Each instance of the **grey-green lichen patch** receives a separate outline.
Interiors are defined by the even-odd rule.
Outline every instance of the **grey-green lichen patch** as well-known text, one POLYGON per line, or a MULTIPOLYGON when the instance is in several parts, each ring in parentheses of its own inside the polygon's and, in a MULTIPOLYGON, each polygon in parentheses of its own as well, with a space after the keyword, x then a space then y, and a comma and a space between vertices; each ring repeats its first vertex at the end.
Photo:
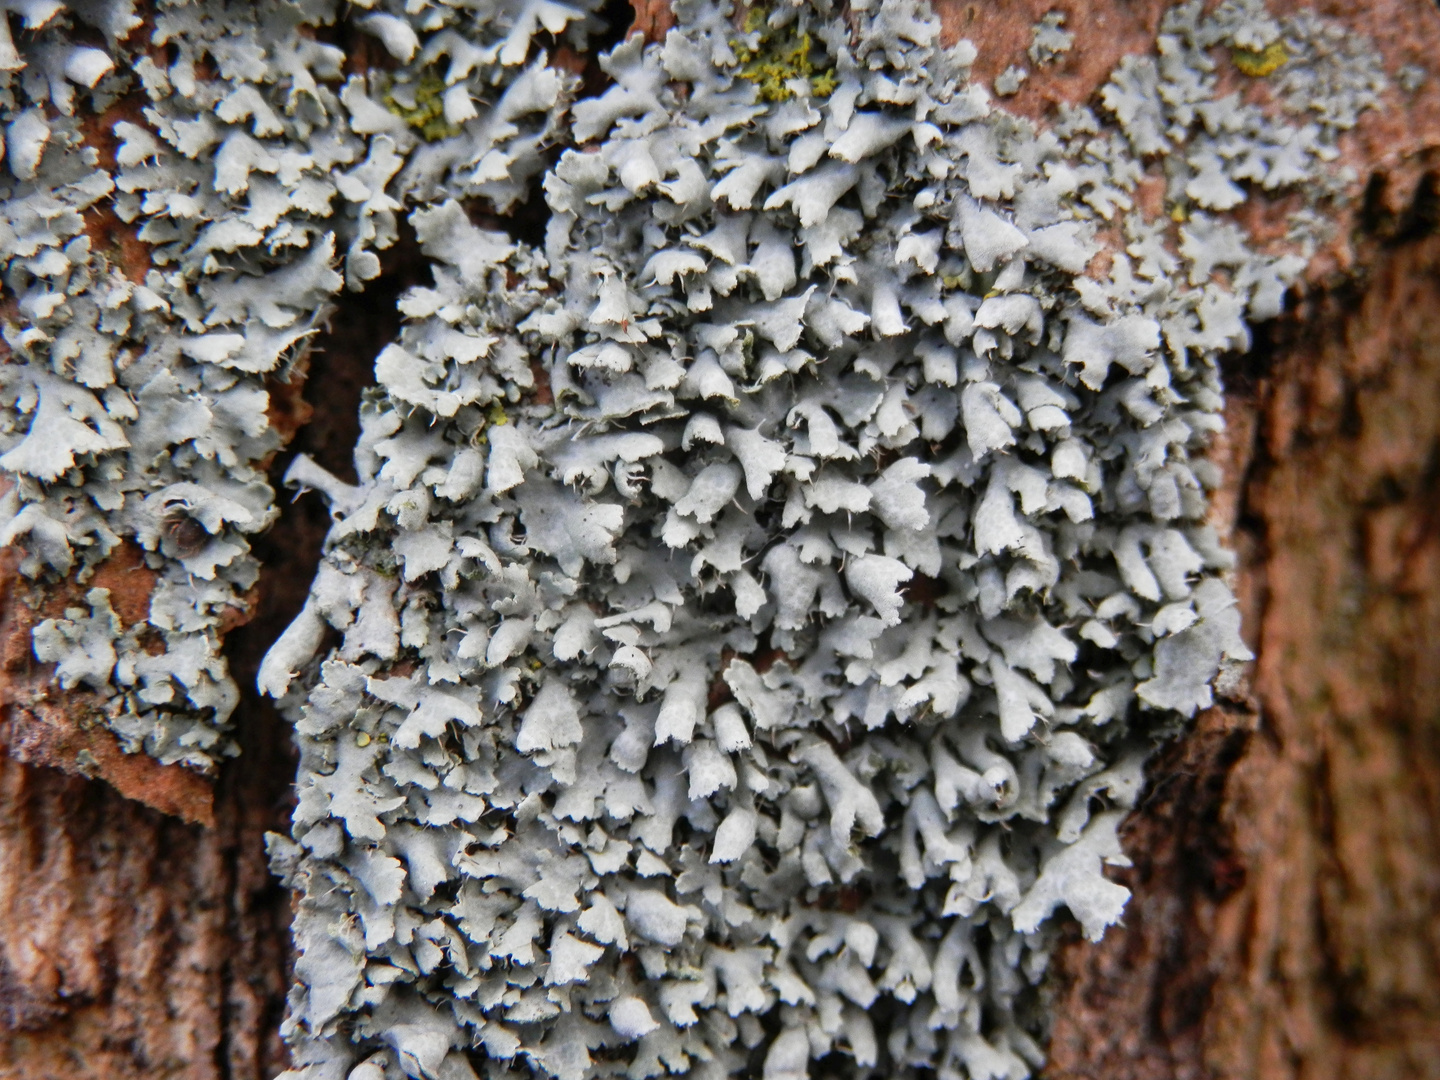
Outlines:
POLYGON ((5 496, 0 541, 23 549, 22 572, 32 577, 75 574, 82 583, 123 540, 137 543, 158 577, 146 624, 99 650, 92 623, 49 619, 36 629, 35 654, 104 695, 110 726, 127 749, 202 768, 234 750, 226 732, 237 695, 219 652, 219 628, 259 574, 246 537, 270 525, 277 511, 261 466, 281 444, 267 417, 267 376, 282 377, 324 324, 330 300, 348 281, 357 288, 379 272, 378 252, 394 242, 403 199, 431 197, 439 181, 507 207, 537 170, 566 76, 546 68, 530 41, 540 31, 584 41, 585 11, 542 1, 485 6, 423 2, 407 16, 374 8, 360 22, 407 65, 390 78, 427 87, 439 80, 443 140, 386 110, 358 77, 345 78, 342 51, 316 38, 346 7, 329 0, 160 0, 147 33, 129 0, 21 4, 25 34, 0 36, 0 124, 5 136, 0 184, 0 254, 14 305, 2 328, 10 359, 0 370, 0 467, 14 482, 5 496), (148 245, 149 267, 122 264, 118 253, 93 247, 85 216, 112 212, 148 245), (140 118, 122 109, 102 119, 117 144, 111 168, 81 139, 81 117, 103 112, 123 94, 141 103, 140 118), (491 95, 502 80, 510 96, 491 95))
POLYGON ((1012 96, 1018 92, 1028 76, 1028 71, 1023 67, 1016 65, 1012 65, 995 78, 994 87, 996 95, 1001 97, 1012 96))
POLYGON ((1317 215, 1298 214, 1287 242, 1258 252, 1227 213, 1262 190, 1336 196, 1336 139, 1379 90, 1374 66, 1318 19, 1272 20, 1257 3, 1184 4, 1167 13, 1153 54, 1125 58, 1099 100, 1040 127, 1005 113, 971 77, 972 46, 940 47, 936 17, 917 2, 774 5, 738 34, 726 6, 678 0, 678 27, 658 46, 627 40, 601 61, 613 85, 545 123, 568 147, 542 178, 551 216, 542 250, 470 224, 455 171, 402 197, 435 279, 401 298, 406 327, 379 355, 350 487, 301 458, 290 479, 325 492, 338 518, 305 610, 267 657, 260 682, 293 716, 303 759, 292 838, 271 837, 274 865, 299 892, 297 981, 286 1030, 305 1080, 540 1075, 567 1080, 666 1075, 1026 1077, 1042 1063, 1045 1020, 1038 992, 1062 908, 1094 939, 1119 917, 1128 894, 1102 871, 1125 861, 1116 836, 1153 745, 1213 700, 1213 685, 1248 657, 1224 574, 1232 561, 1204 520, 1216 473, 1202 453, 1220 422, 1219 354, 1247 346, 1249 321, 1273 316, 1317 241, 1317 215), (1226 55, 1284 41, 1289 62, 1272 74, 1295 114, 1280 119, 1215 91, 1226 55), (747 67, 765 42, 806 43, 831 73, 824 87, 800 70, 768 83, 747 67), (1165 213, 1150 221, 1136 207, 1145 176, 1165 177, 1165 213))
MULTIPOLYGON (((337 291, 373 280, 406 215, 434 277, 401 298, 404 330, 378 350, 351 486, 300 457, 288 476, 326 494, 337 519, 305 609, 268 654, 260 680, 293 717, 302 757, 292 838, 272 837, 274 865, 298 892, 296 981, 285 1031, 305 1080, 697 1074, 1025 1077, 1043 1060, 1042 982, 1059 910, 1069 910, 1093 939, 1121 915, 1127 892, 1103 876, 1155 740, 1176 732, 1247 656, 1224 575, 1231 561, 1203 520, 1215 473, 1202 452, 1220 423, 1219 354, 1247 345, 1249 321, 1273 316, 1318 241, 1321 214, 1298 212, 1286 242, 1257 252, 1229 213, 1261 191, 1338 198, 1337 140, 1384 87, 1368 47, 1309 14, 1275 20, 1254 0, 1172 8, 1151 54, 1123 59, 1097 101, 1041 127, 1006 113, 970 75, 973 46, 940 47, 934 13, 915 1, 771 4, 737 27, 726 5, 677 0, 678 28, 659 46, 630 39, 601 60, 611 86, 572 105, 576 80, 546 65, 541 43, 590 29, 589 5, 543 0, 161 1, 146 41, 131 3, 26 4, 19 38, 0 34, 8 361, 0 370, 0 466, 11 476, 2 541, 23 547, 28 575, 89 574, 124 539, 159 573, 147 624, 125 629, 103 588, 35 631, 34 650, 64 685, 94 688, 127 747, 202 766, 224 751, 235 694, 218 653, 217 627, 259 571, 244 539, 276 514, 260 464, 276 447, 264 384, 314 338, 337 291), (462 201, 479 197, 504 213, 539 181, 551 216, 539 248, 472 225, 462 201), (108 204, 152 249, 140 282, 90 242, 83 215, 108 204), (353 74, 315 31, 344 15, 391 56, 394 70, 353 74), (115 120, 116 166, 82 145, 78 117, 141 94, 144 120, 115 120), (1217 93, 1222 66, 1241 58, 1274 87, 1285 117, 1217 93), (1164 214, 1147 220, 1135 194, 1145 177, 1164 177, 1164 214)), ((1070 45, 1058 18, 1037 26, 1030 60, 1041 67, 1070 45)))
POLYGON ((132 37, 140 24, 130 3, 29 6, 36 20, 1 80, 7 156, 0 235, 7 285, 18 302, 3 331, 12 356, 3 368, 2 466, 12 478, 2 542, 23 548, 22 571, 31 577, 74 573, 82 583, 122 540, 138 543, 159 578, 151 598, 146 649, 136 627, 123 635, 94 589, 94 617, 44 621, 35 631, 36 657, 57 662, 62 685, 78 677, 106 697, 109 723, 126 748, 204 768, 233 748, 224 731, 238 694, 218 653, 218 625, 254 583, 258 569, 245 538, 274 520, 273 495, 257 465, 280 444, 267 419, 264 379, 311 336, 341 278, 334 272, 328 160, 308 152, 321 144, 354 154, 334 96, 321 83, 338 75, 339 51, 297 38, 297 26, 329 19, 323 5, 216 5, 206 18, 194 5, 160 4, 151 41, 169 48, 173 63, 163 68, 132 37), (115 165, 106 169, 80 136, 80 115, 101 111, 123 94, 144 98, 144 123, 114 121, 115 165), (112 212, 151 245, 150 268, 120 265, 115 253, 93 248, 83 215, 112 212), (81 30, 105 35, 107 48, 68 44, 81 30))
POLYGON ((1413 64, 1408 64, 1400 68, 1396 75, 1396 80, 1402 90, 1409 94, 1414 94, 1420 90, 1428 79, 1428 74, 1424 68, 1413 64))
POLYGON ((1032 41, 1026 51, 1032 63, 1042 67, 1057 63, 1073 47, 1074 34, 1063 29, 1066 18, 1064 12, 1052 11, 1043 16, 1041 20, 1032 27, 1032 41))

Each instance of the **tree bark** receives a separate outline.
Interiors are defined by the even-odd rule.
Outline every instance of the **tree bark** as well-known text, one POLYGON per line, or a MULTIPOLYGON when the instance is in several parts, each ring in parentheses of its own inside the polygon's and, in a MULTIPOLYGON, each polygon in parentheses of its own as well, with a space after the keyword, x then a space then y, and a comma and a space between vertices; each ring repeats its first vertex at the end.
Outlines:
MULTIPOLYGON (((1430 73, 1421 91, 1368 116, 1344 146, 1358 197, 1335 214, 1336 240, 1311 266, 1308 295, 1227 372, 1229 434, 1215 452, 1230 478, 1214 513, 1242 557, 1236 583, 1256 660, 1249 679, 1152 763, 1149 794, 1125 830, 1134 867, 1117 875, 1135 892, 1124 921, 1097 946, 1071 941, 1055 963, 1050 1077, 1119 1080, 1440 1077, 1440 500, 1440 258, 1433 159, 1440 146, 1440 70, 1427 53, 1440 39, 1440 15, 1429 0, 1377 0, 1356 10, 1338 3, 1313 5, 1376 42, 1391 73, 1410 63, 1430 73)), ((327 521, 314 498, 290 506, 264 544, 265 571, 251 621, 227 639, 235 676, 247 696, 236 714, 243 754, 212 779, 121 754, 79 693, 61 695, 29 653, 29 628, 73 599, 69 586, 37 590, 0 565, 0 1079, 110 1077, 261 1080, 284 1067, 277 1032, 287 986, 289 900, 266 871, 262 833, 285 827, 292 770, 286 726, 251 690, 260 654, 301 605, 327 521)), ((1003 5, 936 0, 948 37, 975 41, 983 80, 1024 59, 1031 24, 1051 9, 1065 11, 1077 45, 1059 66, 1038 71, 1005 106, 1041 120, 1056 103, 1091 100, 1120 56, 1152 47, 1164 0, 1031 0, 1003 5)), ((297 384, 273 387, 277 417, 298 431, 296 446, 346 476, 359 396, 376 349, 397 327, 393 301, 416 271, 403 244, 380 280, 339 314, 312 357, 307 405, 297 384)), ((106 571, 122 618, 144 616, 144 575, 122 558, 106 571)), ((1257 237, 1281 233, 1291 206, 1277 200, 1257 204, 1247 225, 1257 237)), ((635 29, 657 40, 672 23, 666 3, 636 2, 635 29)))
POLYGON ((1063 954, 1051 1075, 1057 1078, 1263 1077, 1267 1080, 1440 1077, 1440 576, 1440 520, 1436 516, 1440 455, 1440 350, 1434 338, 1434 313, 1440 310, 1440 237, 1404 240, 1384 253, 1361 288, 1315 297, 1232 373, 1230 415, 1238 502, 1235 541, 1244 558, 1239 581, 1256 660, 1250 699, 1208 711, 1190 735, 1155 762, 1146 806, 1130 821, 1126 846, 1138 863, 1125 877, 1136 893, 1124 921, 1098 948, 1074 944, 1063 954))

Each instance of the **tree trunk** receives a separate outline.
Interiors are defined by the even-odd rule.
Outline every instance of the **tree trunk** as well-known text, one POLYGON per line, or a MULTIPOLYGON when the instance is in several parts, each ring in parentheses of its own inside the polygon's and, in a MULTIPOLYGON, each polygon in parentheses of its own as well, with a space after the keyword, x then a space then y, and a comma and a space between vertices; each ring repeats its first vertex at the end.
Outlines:
POLYGON ((1236 505, 1235 544, 1243 554, 1242 594, 1256 653, 1252 699, 1204 713, 1192 733, 1155 762, 1145 807, 1130 821, 1127 847, 1138 863, 1125 877, 1136 893, 1123 925, 1098 946, 1075 945, 1065 954, 1051 1069, 1054 1077, 1406 1078, 1440 1076, 1440 551, 1435 512, 1440 444, 1440 350, 1434 339, 1434 313, 1440 310, 1440 239, 1404 238, 1384 252, 1358 288, 1315 297, 1232 373, 1230 414, 1236 505))
MULTIPOLYGON (((1124 832, 1134 867, 1115 876, 1134 891, 1124 921, 1098 945, 1068 942, 1052 971, 1054 1026, 1048 1077, 1116 1080, 1440 1077, 1440 341, 1440 252, 1432 162, 1440 144, 1440 14, 1428 0, 1375 0, 1358 11, 1338 2, 1314 6, 1378 42, 1388 72, 1418 64, 1430 78, 1405 104, 1367 117, 1345 146, 1358 197, 1335 213, 1336 241, 1311 266, 1308 292, 1228 370, 1228 434, 1214 452, 1229 477, 1214 517, 1242 557, 1237 576, 1246 636, 1257 655, 1249 680, 1152 761, 1148 793, 1124 832)), ((285 1067, 277 1032, 288 986, 289 899, 267 872, 262 833, 285 829, 293 768, 286 725, 252 690, 260 655, 301 606, 328 519, 313 496, 290 507, 260 547, 266 569, 249 623, 232 631, 226 648, 245 697, 236 715, 243 754, 211 779, 120 753, 109 733, 89 722, 82 692, 61 693, 30 652, 30 628, 78 598, 73 586, 37 590, 5 563, 0 605, 0 1077, 263 1079, 285 1067)), ((980 48, 976 76, 988 80, 1023 57, 1032 25, 1049 10, 1065 10, 1078 41, 1064 63, 1033 75, 1006 107, 1042 119, 1054 103, 1090 100, 1122 55, 1152 47, 1163 0, 1064 0, 987 5, 936 0, 950 38, 968 37, 980 48)), ((363 297, 348 296, 310 361, 309 382, 270 388, 301 449, 346 477, 359 400, 375 351, 399 326, 393 301, 416 274, 403 242, 363 297)), ((144 574, 122 555, 105 571, 122 619, 144 617, 144 574)), ((667 3, 636 2, 635 29, 657 40, 672 23, 667 3)), ((1274 201, 1251 215, 1256 236, 1283 230, 1287 204, 1274 201)))

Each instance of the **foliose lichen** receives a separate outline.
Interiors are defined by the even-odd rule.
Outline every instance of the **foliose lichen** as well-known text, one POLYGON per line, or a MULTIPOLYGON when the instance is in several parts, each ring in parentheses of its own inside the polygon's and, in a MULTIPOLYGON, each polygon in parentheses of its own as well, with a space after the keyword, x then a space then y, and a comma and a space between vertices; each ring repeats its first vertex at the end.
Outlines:
POLYGON ((0 367, 0 467, 12 482, 4 497, 0 542, 23 549, 22 572, 33 578, 74 574, 82 584, 122 542, 137 544, 158 577, 145 622, 114 630, 102 653, 56 653, 61 641, 93 639, 73 618, 46 620, 36 631, 36 657, 83 674, 123 748, 205 769, 235 748, 226 731, 238 695, 219 650, 219 626, 244 608, 259 571, 246 537, 267 527, 278 513, 262 467, 281 444, 267 413, 270 385, 283 380, 326 320, 333 295, 375 278, 406 199, 431 197, 438 182, 506 210, 540 167, 548 114, 566 76, 536 65, 513 83, 517 94, 476 121, 495 72, 522 64, 536 31, 583 30, 584 11, 538 1, 485 5, 486 50, 475 46, 458 25, 476 18, 467 4, 424 4, 430 35, 423 51, 405 19, 376 10, 358 21, 402 64, 389 85, 428 87, 443 60, 442 147, 425 146, 437 118, 415 126, 377 101, 364 77, 343 75, 343 51, 312 36, 338 17, 334 0, 269 0, 235 3, 158 0, 146 30, 131 1, 21 4, 25 30, 17 46, 0 18, 0 112, 7 169, 0 183, 0 248, 13 305, 3 323, 9 362, 0 367), (111 213, 144 243, 138 259, 95 245, 111 213), (88 113, 114 140, 113 164, 82 136, 88 113), (106 48, 71 42, 102 35, 106 48), (108 671, 93 658, 114 655, 108 671))
MULTIPOLYGON (((216 542, 237 546, 273 512, 257 443, 231 442, 228 459, 170 417, 233 388, 255 393, 340 287, 372 280, 405 212, 435 279, 400 299, 405 329, 377 355, 351 486, 298 457, 289 480, 324 492, 337 518, 305 609, 267 656, 260 681, 293 718, 302 761, 292 837, 271 836, 273 865, 298 892, 296 984, 286 1025, 298 1080, 697 1074, 1025 1077, 1043 1061, 1042 981, 1062 908, 1094 939, 1119 917, 1128 894, 1102 871, 1124 861, 1115 829, 1140 792, 1146 756, 1212 700, 1214 681, 1248 657, 1224 574, 1233 561, 1204 519, 1217 472, 1203 451, 1222 421, 1218 356, 1248 345, 1248 322, 1273 316, 1323 233, 1320 213, 1295 213, 1285 242, 1257 251, 1228 213, 1260 192, 1301 190, 1313 204, 1344 192, 1335 143, 1384 86, 1364 47, 1312 15, 1272 20, 1256 0, 1169 10, 1153 53, 1123 59, 1098 100, 1042 126, 1006 113, 971 76, 972 45, 941 46, 938 19, 916 0, 779 3, 738 28, 728 5, 676 0, 677 26, 660 45, 627 40, 600 61, 612 85, 585 101, 534 38, 586 27, 586 9, 548 0, 387 0, 356 16, 401 70, 342 78, 341 57, 299 29, 337 16, 319 0, 230 9, 208 2, 162 6, 182 63, 127 62, 154 99, 114 174, 50 152, 79 135, 11 86, 8 214, 39 240, 9 257, 24 320, 7 327, 12 536, 33 550, 31 572, 62 572, 133 536, 175 591, 211 582, 229 598, 255 570, 244 550, 188 571, 168 491, 216 542), (113 264, 79 246, 88 277, 70 273, 79 217, 112 185, 155 252, 109 382, 54 344, 113 264), (1267 75, 1288 118, 1216 93, 1220 65, 1279 43, 1289 59, 1267 75), (463 204, 478 195, 503 212, 538 179, 551 217, 541 246, 476 227, 463 204), (54 427, 71 447, 58 469, 25 436, 54 427), (1159 214, 1141 209, 1140 184, 1164 186, 1159 214), (246 503, 215 477, 254 476, 246 503)), ((35 636, 65 678, 120 689, 136 653, 100 590, 35 636)), ((215 656, 208 608, 195 601, 183 640, 197 657, 215 656)), ((61 13, 38 42, 66 40, 61 13)))
POLYGON ((1246 320, 1273 317, 1316 240, 1314 219, 1300 216, 1284 250, 1261 254, 1224 215, 1259 189, 1336 193, 1335 138, 1374 97, 1377 79, 1315 20, 1270 21, 1258 4, 1184 5, 1167 14, 1155 55, 1125 58, 1101 96, 1106 116, 1075 108, 1049 129, 1006 115, 967 77, 974 49, 938 46, 938 23, 923 4, 852 5, 849 23, 823 3, 786 5, 764 15, 769 40, 822 49, 835 71, 821 94, 802 70, 762 79, 722 7, 683 1, 664 44, 623 43, 602 61, 613 87, 570 108, 568 149, 543 181, 551 216, 543 251, 472 227, 454 201, 417 206, 411 218, 436 277, 401 300, 408 326, 379 356, 352 490, 303 463, 297 479, 328 489, 340 516, 306 611, 267 660, 264 683, 295 715, 304 758, 293 840, 273 838, 275 862, 301 892, 298 977, 289 1026, 301 1076, 660 1075, 803 1077, 820 1057, 829 1073, 1021 1077, 1041 1063, 1044 1021, 1037 994, 1062 905, 1093 939, 1120 915, 1127 892, 1103 876, 1153 743, 1208 703, 1221 668, 1248 658, 1224 573, 1232 562, 1203 518, 1215 473, 1202 452, 1220 423, 1219 354, 1248 344, 1246 320), (1216 49, 1267 49, 1284 34, 1322 89, 1293 123, 1216 94, 1216 49), (1133 199, 1146 174, 1164 177, 1167 213, 1148 221, 1133 199), (1093 274, 1105 227, 1124 232, 1107 274, 1093 274), (544 371, 553 402, 532 395, 531 361, 544 371), (327 626, 344 642, 314 665, 327 626))
POLYGON ((242 606, 259 570, 245 538, 267 526, 277 513, 260 464, 280 445, 267 417, 266 379, 302 351, 343 279, 334 269, 333 170, 361 149, 327 80, 338 78, 340 51, 296 35, 297 27, 329 18, 324 4, 158 4, 149 42, 134 43, 141 21, 132 2, 22 4, 27 31, 2 64, 0 100, 8 169, 0 185, 0 251, 13 304, 2 329, 9 356, 0 371, 0 464, 9 479, 0 542, 23 549, 22 572, 31 577, 74 574, 82 584, 121 543, 137 544, 157 578, 146 622, 126 629, 114 618, 46 620, 35 630, 36 657, 58 662, 62 687, 79 678, 100 696, 105 720, 127 750, 144 749, 162 761, 205 767, 234 750, 225 730, 238 695, 218 651, 218 625, 242 606), (109 215, 135 230, 148 255, 126 262, 122 252, 95 244, 109 215), (113 163, 82 137, 86 114, 100 115, 114 141, 113 163), (124 94, 135 108, 108 110, 124 94), (105 47, 71 42, 103 36, 105 47))
POLYGON ((1041 20, 1032 27, 1032 39, 1026 53, 1033 63, 1042 67, 1058 63, 1065 53, 1069 52, 1074 42, 1074 34, 1063 29, 1066 19, 1064 12, 1052 11, 1043 16, 1041 20))
POLYGON ((997 96, 1012 96, 1017 93, 1028 77, 1028 72, 1024 67, 1017 65, 1012 65, 995 78, 994 89, 997 96))

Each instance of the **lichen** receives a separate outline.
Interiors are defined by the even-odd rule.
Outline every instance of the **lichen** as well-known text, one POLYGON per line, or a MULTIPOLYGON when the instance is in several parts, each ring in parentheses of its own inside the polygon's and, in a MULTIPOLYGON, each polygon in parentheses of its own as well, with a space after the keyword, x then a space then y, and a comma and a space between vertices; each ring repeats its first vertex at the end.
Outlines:
POLYGON ((1231 53, 1232 60, 1236 68, 1248 77, 1259 78, 1267 77, 1281 68, 1289 59, 1289 53, 1283 41, 1277 40, 1272 42, 1262 50, 1254 50, 1237 46, 1232 48, 1231 53))
POLYGON ((731 42, 739 67, 737 73, 739 77, 756 85, 760 100, 775 103, 788 101, 796 94, 791 82, 796 79, 808 84, 810 95, 823 99, 836 89, 834 69, 825 67, 823 59, 816 65, 816 49, 809 32, 796 32, 797 21, 772 24, 770 9, 757 4, 746 12, 744 24, 745 39, 731 42))
MULTIPOLYGON (((9 155, 0 243, 16 308, 3 326, 11 361, 1 369, 0 464, 14 480, 1 541, 23 549, 22 572, 32 577, 73 574, 83 583, 122 542, 137 544, 157 577, 147 622, 120 635, 104 650, 90 649, 85 681, 104 698, 108 724, 128 751, 143 749, 164 762, 206 767, 235 749, 226 731, 238 695, 219 653, 219 626, 242 606, 259 570, 245 537, 265 528, 276 514, 262 464, 280 443, 266 416, 265 377, 306 347, 342 279, 333 270, 330 167, 358 147, 326 82, 338 77, 338 50, 294 37, 298 26, 328 21, 327 5, 212 5, 204 19, 195 5, 159 4, 151 41, 171 51, 163 67, 138 42, 140 23, 128 2, 113 3, 31 6, 36 20, 1 79, 9 155), (114 166, 104 166, 81 138, 80 115, 102 110, 125 94, 142 107, 145 122, 108 117, 117 145, 114 166), (85 219, 110 212, 148 244, 148 266, 92 244, 85 219), (70 44, 77 33, 106 46, 70 44)), ((36 656, 58 662, 62 686, 76 654, 59 655, 59 641, 87 622, 71 619, 36 627, 36 656)))
POLYGON ((326 491, 338 518, 305 612, 267 658, 261 681, 295 719, 303 758, 293 837, 271 839, 275 865, 300 892, 298 983, 287 1028, 302 1076, 628 1075, 758 1073, 769 1080, 799 1080, 822 1056, 831 1075, 1023 1077, 1043 1061, 1042 979, 1062 907, 1094 938, 1119 917, 1127 895, 1102 869, 1124 861, 1115 827, 1136 799, 1150 748, 1212 701, 1216 676, 1248 658, 1225 574, 1232 561, 1203 519, 1216 474, 1203 452, 1220 423, 1219 355, 1248 344, 1247 320, 1271 317, 1317 241, 1302 216, 1287 242, 1257 252, 1226 213, 1261 190, 1337 195, 1332 148, 1375 84, 1357 65, 1337 60, 1298 124, 1216 95, 1214 49, 1331 40, 1323 24, 1272 21, 1252 2, 1168 12, 1155 55, 1125 58, 1101 96, 1106 113, 1070 108, 1050 127, 1008 116, 970 78, 973 47, 940 48, 935 16, 917 3, 853 4, 850 23, 821 1, 750 15, 739 48, 727 8, 682 1, 665 43, 625 42, 601 60, 611 88, 571 107, 564 151, 542 179, 550 214, 543 250, 472 226, 444 186, 410 213, 436 281, 403 297, 404 330, 380 355, 351 489, 302 460, 295 479, 326 491), (1147 220, 1133 194, 1146 173, 1166 177, 1165 214, 1147 220), (1105 228, 1124 234, 1106 277, 1090 277, 1105 228), (802 66, 819 45, 834 73, 821 95, 802 66), (790 66, 761 71, 762 47, 790 66))
POLYGON ((1406 93, 1413 94, 1419 91, 1428 79, 1428 74, 1424 68, 1413 64, 1408 64, 1401 67, 1396 76, 1396 81, 1406 93))
POLYGON ((1066 17, 1063 12, 1053 11, 1043 16, 1039 22, 1032 27, 1032 41, 1027 50, 1027 54, 1032 62, 1041 67, 1056 64, 1073 46, 1075 35, 1063 29, 1066 17))
MULTIPOLYGON (((464 35, 468 4, 428 4, 428 45, 391 77, 420 89, 409 119, 392 116, 359 77, 344 78, 342 51, 314 37, 340 10, 333 0, 159 1, 150 28, 127 0, 26 5, 26 34, 0 39, 0 123, 5 127, 5 175, 0 184, 0 252, 14 306, 2 327, 10 361, 0 368, 0 466, 14 483, 5 496, 0 542, 22 549, 21 571, 34 579, 73 574, 82 584, 123 543, 137 544, 157 578, 147 621, 116 638, 114 662, 106 676, 87 666, 86 682, 102 697, 108 725, 125 749, 204 769, 235 750, 227 722, 239 696, 220 653, 220 630, 244 605, 260 570, 247 541, 278 514, 263 469, 281 443, 267 416, 268 380, 283 380, 313 342, 343 284, 360 289, 380 271, 378 254, 395 242, 397 208, 439 183, 507 210, 542 166, 547 131, 531 120, 549 117, 568 77, 536 63, 530 40, 541 29, 583 41, 585 10, 537 0, 496 5, 488 10, 484 57, 464 35), (89 224, 111 213, 143 243, 143 255, 95 244, 89 224), (115 163, 105 165, 80 130, 87 112, 115 137, 115 163), (512 98, 483 106, 498 71, 514 71, 512 98), (432 92, 440 59, 448 57, 439 116, 432 92), (441 153, 425 153, 423 139, 444 139, 441 153)), ((377 10, 360 21, 391 50, 404 53, 409 23, 377 10)), ((62 624, 37 628, 36 655, 69 671, 56 643, 62 624)))
MULTIPOLYGON (((119 0, 55 11, 1 61, 7 169, 1 238, 16 308, 5 327, 0 463, 12 477, 5 539, 24 548, 29 575, 87 574, 124 540, 160 575, 148 622, 126 630, 102 590, 36 629, 35 650, 64 683, 109 695, 116 733, 163 759, 205 764, 222 752, 234 691, 218 654, 218 625, 258 572, 245 540, 276 514, 261 466, 275 448, 264 381, 315 339, 334 294, 373 281, 405 215, 434 279, 400 297, 403 330, 378 348, 350 485, 298 456, 288 482, 323 492, 336 519, 304 610, 268 653, 259 680, 294 722, 300 760, 292 835, 270 837, 274 868, 297 892, 295 985, 285 1026, 297 1080, 729 1075, 801 1080, 822 1057, 828 1075, 1024 1077, 1043 1063, 1045 971, 1062 909, 1093 939, 1119 918, 1128 894, 1103 869, 1126 862, 1117 836, 1153 747, 1213 700, 1215 682, 1246 659, 1224 551, 1204 519, 1217 472, 1204 453, 1221 422, 1220 355, 1248 346, 1250 322, 1272 317, 1323 235, 1303 211, 1286 239, 1257 250, 1231 213, 1266 191, 1341 198, 1336 142, 1385 85, 1367 46, 1308 13, 1274 20, 1257 0, 1172 7, 1152 53, 1123 58, 1097 100, 1037 124, 1005 112, 971 76, 973 45, 941 46, 936 15, 915 0, 808 1, 752 11, 738 35, 728 5, 676 0, 677 27, 659 45, 628 39, 599 60, 610 85, 576 102, 577 79, 547 65, 540 33, 583 39, 590 8, 547 0, 378 0, 344 13, 392 56, 394 71, 354 74, 314 32, 342 15, 328 0, 163 3, 146 31, 119 0), (1282 115, 1216 93, 1218 63, 1280 44, 1291 59, 1271 74, 1282 115), (110 197, 153 261, 139 283, 89 244, 81 216, 110 197), (143 93, 144 119, 116 121, 116 166, 82 147, 77 86, 94 109, 143 93), (476 227, 464 204, 478 198, 502 215, 538 186, 549 214, 543 244, 476 227), (1148 218, 1135 194, 1147 177, 1165 183, 1162 211, 1148 218), (100 29, 108 48, 72 44, 73 18, 100 29)), ((1063 52, 1058 18, 1035 35, 1037 65, 1063 52)))
POLYGON ((994 85, 995 93, 1000 97, 1011 96, 1017 93, 1028 77, 1028 71, 1023 67, 1016 65, 1011 65, 995 79, 994 85))

